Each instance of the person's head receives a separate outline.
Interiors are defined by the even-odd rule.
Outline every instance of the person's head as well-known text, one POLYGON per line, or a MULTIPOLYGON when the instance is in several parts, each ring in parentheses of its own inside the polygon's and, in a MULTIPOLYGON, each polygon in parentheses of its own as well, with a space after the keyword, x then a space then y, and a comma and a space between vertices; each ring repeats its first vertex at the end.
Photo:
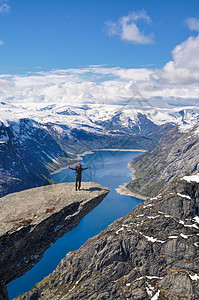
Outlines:
POLYGON ((77 164, 77 167, 80 168, 81 168, 81 164, 77 164))

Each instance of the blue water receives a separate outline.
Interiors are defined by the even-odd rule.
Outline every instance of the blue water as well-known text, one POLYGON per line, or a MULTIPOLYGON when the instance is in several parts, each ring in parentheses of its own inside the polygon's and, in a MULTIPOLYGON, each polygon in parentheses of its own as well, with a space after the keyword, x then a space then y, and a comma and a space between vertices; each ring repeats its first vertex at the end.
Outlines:
MULTIPOLYGON (((79 248, 86 241, 103 230, 115 220, 129 213, 137 204, 141 203, 141 200, 128 196, 119 195, 115 190, 120 185, 130 181, 130 176, 131 172, 127 167, 129 161, 141 154, 141 152, 119 151, 98 151, 92 154, 89 154, 83 157, 83 162, 85 166, 91 165, 91 169, 83 171, 83 181, 91 181, 99 183, 112 189, 111 190, 108 195, 95 209, 82 219, 77 227, 71 231, 67 233, 45 252, 42 260, 23 276, 8 284, 8 289, 9 299, 12 299, 25 292, 31 289, 36 283, 40 281, 55 269, 57 265, 60 261, 69 251, 73 251, 79 248)), ((58 182, 75 181, 75 176, 74 171, 66 169, 52 176, 52 179, 58 182)))

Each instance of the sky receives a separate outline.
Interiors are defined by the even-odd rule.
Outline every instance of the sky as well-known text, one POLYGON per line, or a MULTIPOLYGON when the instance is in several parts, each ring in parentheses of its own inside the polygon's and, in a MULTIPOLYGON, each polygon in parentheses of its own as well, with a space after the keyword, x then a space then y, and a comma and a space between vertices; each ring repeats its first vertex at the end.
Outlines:
POLYGON ((199 0, 169 0, 165 1, 151 0, 22 0, 0 0, 0 98, 4 101, 29 101, 62 102, 66 103, 77 102, 94 103, 98 102, 111 103, 120 103, 134 97, 169 99, 199 99, 199 0))

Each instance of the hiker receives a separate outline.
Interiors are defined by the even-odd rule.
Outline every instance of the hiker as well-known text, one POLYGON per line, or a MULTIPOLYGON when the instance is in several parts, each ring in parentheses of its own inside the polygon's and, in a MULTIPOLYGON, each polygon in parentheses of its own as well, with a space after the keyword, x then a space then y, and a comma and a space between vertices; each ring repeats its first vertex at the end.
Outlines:
POLYGON ((75 170, 76 176, 76 183, 75 188, 76 186, 76 190, 77 192, 77 187, 79 191, 81 187, 81 181, 82 171, 87 169, 91 167, 92 166, 90 166, 86 168, 82 168, 82 166, 79 162, 75 168, 69 167, 68 168, 72 170, 75 170))

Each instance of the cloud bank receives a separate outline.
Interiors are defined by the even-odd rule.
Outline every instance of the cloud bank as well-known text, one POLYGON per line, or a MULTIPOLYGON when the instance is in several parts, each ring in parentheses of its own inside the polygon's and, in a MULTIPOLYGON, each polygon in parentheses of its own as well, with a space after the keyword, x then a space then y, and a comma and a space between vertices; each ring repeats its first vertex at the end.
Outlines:
POLYGON ((118 36, 121 40, 130 42, 136 44, 150 44, 154 42, 153 38, 153 34, 146 35, 143 31, 140 30, 137 23, 139 22, 143 22, 148 24, 152 22, 150 18, 146 13, 145 11, 140 11, 142 12, 132 12, 130 13, 126 16, 121 17, 117 22, 114 22, 110 21, 106 23, 107 29, 108 34, 111 36, 118 36))
POLYGON ((198 106, 199 102, 199 35, 195 37, 191 36, 186 40, 175 47, 172 52, 172 60, 168 62, 160 69, 140 68, 131 68, 129 69, 117 67, 95 66, 91 66, 80 68, 57 70, 51 70, 47 72, 42 72, 32 73, 25 75, 0 75, 0 97, 1 101, 16 102, 35 102, 73 104, 78 104, 100 103, 115 104, 134 103, 134 99, 144 99, 148 101, 151 99, 158 99, 159 103, 178 103, 182 100, 189 104, 191 98, 198 106))

